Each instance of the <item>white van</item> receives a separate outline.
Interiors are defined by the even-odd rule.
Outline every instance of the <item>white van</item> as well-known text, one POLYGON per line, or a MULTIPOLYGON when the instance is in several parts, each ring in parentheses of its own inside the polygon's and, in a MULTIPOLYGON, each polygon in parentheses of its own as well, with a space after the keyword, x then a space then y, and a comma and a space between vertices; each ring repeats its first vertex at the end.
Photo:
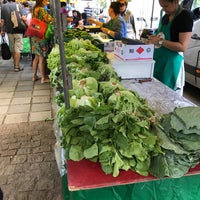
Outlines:
POLYGON ((192 34, 188 48, 184 53, 185 74, 185 81, 196 87, 200 88, 200 7, 198 7, 192 10, 193 15, 194 23, 192 34))

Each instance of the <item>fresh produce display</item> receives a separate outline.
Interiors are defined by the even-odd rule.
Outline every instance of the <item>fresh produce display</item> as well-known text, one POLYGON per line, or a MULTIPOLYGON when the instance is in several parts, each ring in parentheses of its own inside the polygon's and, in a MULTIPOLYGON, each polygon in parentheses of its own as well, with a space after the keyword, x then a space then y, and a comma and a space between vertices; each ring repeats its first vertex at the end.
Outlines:
POLYGON ((119 175, 120 170, 132 170, 141 175, 146 176, 150 173, 159 178, 166 176, 173 177, 179 177, 188 172, 189 168, 194 166, 199 163, 199 144, 200 126, 199 121, 200 115, 200 111, 198 107, 180 108, 175 109, 173 113, 156 118, 153 110, 148 106, 147 102, 143 99, 135 92, 126 89, 121 83, 119 78, 113 68, 109 64, 106 54, 93 45, 90 40, 84 40, 76 38, 65 44, 67 67, 73 78, 73 88, 69 90, 70 108, 65 108, 61 71, 60 56, 58 46, 55 46, 48 58, 48 65, 51 71, 50 77, 51 85, 57 89, 55 100, 60 108, 57 113, 57 121, 62 131, 61 144, 65 151, 66 159, 77 161, 85 159, 100 163, 103 171, 107 174, 111 174, 115 177, 119 175))
POLYGON ((64 32, 64 38, 67 39, 67 42, 71 41, 71 40, 76 38, 79 39, 84 39, 84 40, 86 39, 93 40, 93 38, 87 31, 76 29, 68 29, 68 30, 64 32))
MULTIPOLYGON (((90 76, 94 77, 99 81, 106 81, 112 78, 119 79, 117 74, 112 67, 107 63, 109 62, 106 53, 102 52, 99 48, 93 45, 90 40, 84 40, 74 39, 69 42, 65 44, 66 60, 67 67, 68 71, 72 74, 72 78, 79 80, 90 76)), ((59 51, 59 47, 57 44, 52 50, 47 59, 48 67, 51 71, 50 76, 51 85, 59 90, 63 87, 61 69, 60 55, 59 51)))
POLYGON ((64 33, 64 41, 67 42, 71 41, 71 40, 76 38, 81 39, 87 40, 86 39, 90 40, 93 45, 97 47, 103 51, 104 49, 104 45, 100 40, 96 39, 93 38, 87 31, 78 29, 70 29, 65 32, 64 33))
MULTIPOLYGON (((97 48, 88 40, 83 40, 73 39, 65 45, 66 52, 67 66, 73 78, 73 88, 69 90, 70 102, 70 108, 66 109, 64 103, 64 96, 60 88, 62 88, 61 79, 61 65, 57 62, 53 68, 53 57, 59 56, 58 51, 54 48, 48 59, 51 71, 50 77, 52 85, 58 87, 60 92, 55 97, 56 101, 60 108, 57 114, 58 123, 62 131, 63 135, 61 139, 62 145, 66 152, 66 158, 71 160, 78 161, 85 158, 95 162, 99 161, 105 174, 112 174, 116 177, 121 169, 126 170, 131 169, 142 175, 148 175, 151 157, 158 154, 161 150, 157 142, 157 138, 151 130, 151 127, 155 120, 154 113, 147 104, 145 100, 139 97, 137 93, 130 91, 123 87, 113 67, 108 64, 108 60, 105 53, 102 52, 97 48)), ((58 49, 58 46, 53 47, 58 49)))
POLYGON ((182 108, 177 108, 171 113, 164 115, 160 124, 157 128, 156 132, 159 140, 159 142, 162 148, 163 154, 161 154, 152 158, 150 173, 155 176, 161 178, 167 176, 177 178, 182 176, 187 173, 190 168, 196 166, 200 161, 200 107, 186 107, 182 108))
MULTIPOLYGON (((120 169, 127 170, 131 169, 144 176, 148 175, 151 157, 158 154, 160 152, 160 148, 157 142, 157 138, 151 130, 151 125, 154 121, 154 113, 143 100, 134 92, 126 90, 116 90, 105 102, 103 94, 94 96, 92 93, 96 94, 97 91, 93 90, 89 92, 90 96, 83 94, 78 87, 73 89, 72 95, 70 99, 71 108, 66 109, 65 106, 61 107, 57 114, 59 126, 61 127, 63 135, 62 138, 62 145, 66 152, 66 158, 76 161, 79 161, 85 158, 95 162, 99 161, 103 170, 106 174, 113 174, 114 177, 118 176, 120 169), (73 95, 77 93, 75 92, 82 94, 81 98, 73 95)), ((121 84, 116 82, 109 85, 121 84)), ((87 92, 88 94, 89 87, 87 87, 87 92)))

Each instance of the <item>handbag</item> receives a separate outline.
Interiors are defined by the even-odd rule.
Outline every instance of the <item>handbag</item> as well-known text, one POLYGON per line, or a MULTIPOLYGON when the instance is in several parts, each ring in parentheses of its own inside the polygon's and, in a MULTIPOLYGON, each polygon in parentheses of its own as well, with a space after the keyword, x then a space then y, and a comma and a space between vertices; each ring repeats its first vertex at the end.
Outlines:
POLYGON ((13 24, 13 28, 15 33, 16 31, 19 32, 24 33, 26 30, 28 26, 27 25, 23 20, 21 17, 21 15, 19 10, 19 6, 20 5, 16 4, 16 10, 11 12, 11 20, 13 24))
POLYGON ((30 22, 30 24, 29 24, 27 29, 25 33, 26 36, 31 37, 35 36, 41 39, 45 39, 46 29, 47 31, 47 24, 43 21, 39 19, 42 19, 42 14, 40 9, 39 18, 33 17, 30 22))
POLYGON ((29 25, 25 33, 26 36, 31 37, 35 36, 41 39, 45 39, 45 35, 47 28, 47 24, 39 19, 34 17, 31 20, 29 25))
POLYGON ((4 36, 2 36, 1 52, 2 57, 4 60, 8 60, 11 59, 11 52, 9 47, 5 40, 4 36))

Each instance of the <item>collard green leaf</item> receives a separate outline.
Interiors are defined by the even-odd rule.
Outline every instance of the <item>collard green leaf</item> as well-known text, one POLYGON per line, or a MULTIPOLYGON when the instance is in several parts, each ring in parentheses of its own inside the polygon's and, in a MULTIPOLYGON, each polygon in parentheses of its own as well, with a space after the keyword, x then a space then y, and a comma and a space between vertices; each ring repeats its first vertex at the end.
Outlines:
POLYGON ((121 169, 124 164, 123 160, 121 158, 117 152, 116 152, 114 157, 112 163, 114 163, 113 176, 113 177, 117 177, 119 174, 119 170, 121 169))
POLYGON ((109 120, 109 115, 105 115, 107 116, 101 117, 97 122, 96 120, 95 128, 99 130, 105 130, 109 128, 110 127, 109 120))
MULTIPOLYGON (((155 176, 155 177, 162 178, 166 176, 174 178, 179 178, 181 177, 188 172, 189 168, 190 167, 182 161, 181 165, 178 161, 181 157, 181 161, 183 156, 182 156, 172 153, 169 151, 165 151, 165 154, 163 155, 159 155, 153 158, 151 163, 150 170, 149 170, 151 174, 155 176)), ((187 163, 189 162, 185 160, 185 163, 187 163)))
POLYGON ((143 176, 148 176, 149 172, 148 172, 150 165, 150 157, 148 157, 143 161, 139 160, 138 159, 136 163, 135 170, 136 172, 143 176))
POLYGON ((84 117, 83 123, 84 121, 84 123, 92 128, 93 128, 96 122, 96 117, 91 115, 91 116, 84 117))
POLYGON ((199 121, 200 117, 200 107, 185 107, 181 108, 176 108, 175 111, 174 111, 177 116, 184 122, 187 129, 194 128, 192 127, 197 127, 197 129, 200 129, 200 125, 199 121))
POLYGON ((177 154, 188 154, 190 153, 186 151, 179 145, 175 144, 170 140, 169 139, 165 133, 165 131, 159 127, 155 127, 157 131, 156 133, 159 141, 159 143, 161 146, 162 147, 165 149, 167 149, 173 151, 177 154))
POLYGON ((94 144, 90 147, 84 150, 84 154, 85 158, 90 159, 97 156, 98 154, 98 146, 96 143, 94 144))
POLYGON ((83 150, 81 146, 79 145, 71 145, 70 149, 69 150, 69 159, 73 160, 74 161, 79 161, 83 159, 84 157, 83 150))
POLYGON ((138 160, 142 161, 146 160, 146 159, 148 155, 148 153, 147 149, 145 149, 141 143, 142 142, 132 141, 129 146, 130 147, 129 149, 133 156, 134 155, 137 159, 138 160))
POLYGON ((177 117, 176 115, 172 114, 171 116, 170 127, 178 132, 184 130, 186 128, 184 122, 177 117))
POLYGON ((101 167, 105 174, 112 174, 113 172, 113 166, 109 164, 107 164, 103 162, 103 164, 101 161, 101 167))

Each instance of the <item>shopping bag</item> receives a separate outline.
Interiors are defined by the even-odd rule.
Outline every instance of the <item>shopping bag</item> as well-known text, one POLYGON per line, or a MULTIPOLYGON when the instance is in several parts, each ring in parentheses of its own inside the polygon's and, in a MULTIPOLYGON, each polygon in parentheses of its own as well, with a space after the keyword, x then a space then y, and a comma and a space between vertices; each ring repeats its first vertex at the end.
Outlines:
POLYGON ((22 33, 24 33, 26 30, 28 26, 27 25, 23 20, 20 13, 19 8, 18 6, 20 5, 16 4, 16 10, 12 11, 11 14, 11 20, 13 24, 13 29, 16 29, 22 33))
POLYGON ((45 39, 50 40, 52 39, 54 32, 54 28, 52 24, 48 24, 47 27, 47 29, 45 35, 45 39))
POLYGON ((1 52, 2 57, 4 60, 8 60, 11 59, 11 54, 9 46, 6 41, 3 35, 2 37, 1 52))
POLYGON ((35 36, 41 39, 45 39, 45 35, 47 28, 47 24, 43 21, 41 21, 41 20, 34 17, 31 20, 29 25, 25 33, 26 36, 31 37, 35 36))
POLYGON ((9 40, 8 35, 5 31, 3 38, 0 34, 0 47, 3 42, 4 39, 4 43, 5 41, 9 46, 9 40))
POLYGON ((23 48, 22 53, 26 54, 31 53, 31 51, 30 38, 28 37, 24 37, 23 40, 23 48))

